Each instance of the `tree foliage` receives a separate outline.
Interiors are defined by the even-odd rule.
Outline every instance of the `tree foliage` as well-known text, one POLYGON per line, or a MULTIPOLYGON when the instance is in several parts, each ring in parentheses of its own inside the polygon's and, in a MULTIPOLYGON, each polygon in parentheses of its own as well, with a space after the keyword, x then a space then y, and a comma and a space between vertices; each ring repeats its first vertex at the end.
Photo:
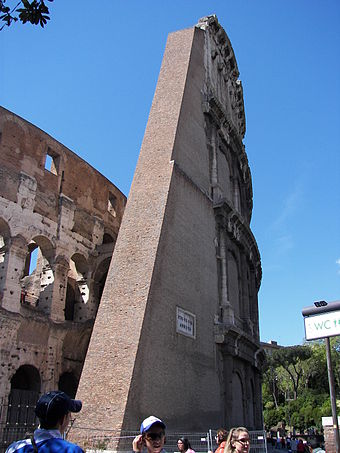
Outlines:
MULTIPOLYGON (((44 0, 32 0, 34 1, 22 0, 17 3, 15 1, 13 6, 6 6, 6 0, 0 0, 0 31, 2 31, 6 26, 10 26, 14 22, 20 21, 22 24, 29 23, 43 27, 46 25, 47 21, 50 20, 48 7, 46 5, 44 0)), ((51 2, 54 0, 46 0, 51 2)))
MULTIPOLYGON (((296 346, 279 349, 267 356, 263 374, 263 398, 264 420, 266 427, 270 428, 284 422, 287 426, 294 427, 299 430, 304 430, 310 427, 321 428, 321 416, 330 416, 331 412, 327 374, 327 366, 325 346, 321 340, 301 346, 296 346)), ((340 366, 340 340, 332 337, 331 341, 333 366, 336 383, 336 390, 339 398, 340 386, 339 376, 340 366)))

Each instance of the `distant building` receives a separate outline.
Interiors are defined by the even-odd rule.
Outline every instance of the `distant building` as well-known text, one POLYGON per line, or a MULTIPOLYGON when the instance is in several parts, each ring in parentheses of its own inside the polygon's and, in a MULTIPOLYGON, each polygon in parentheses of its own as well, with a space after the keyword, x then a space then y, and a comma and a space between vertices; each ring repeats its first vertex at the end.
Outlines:
POLYGON ((273 351, 278 350, 284 347, 285 346, 282 346, 278 345, 277 341, 271 340, 267 343, 268 342, 260 342, 260 344, 262 348, 267 354, 272 355, 273 351))

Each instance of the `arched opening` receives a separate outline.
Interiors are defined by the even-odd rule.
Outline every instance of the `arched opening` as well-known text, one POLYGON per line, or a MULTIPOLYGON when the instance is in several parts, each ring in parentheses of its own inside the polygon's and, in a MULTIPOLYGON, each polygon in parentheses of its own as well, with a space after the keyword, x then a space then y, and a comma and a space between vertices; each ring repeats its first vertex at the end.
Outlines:
POLYGON ((64 392, 69 396, 72 398, 75 398, 77 389, 78 387, 78 380, 77 380, 72 372, 65 372, 60 376, 58 384, 58 389, 64 392))
POLYGON ((23 276, 21 280, 22 293, 21 298, 21 303, 27 306, 36 307, 49 314, 52 295, 52 290, 54 279, 53 271, 50 263, 53 258, 53 247, 49 240, 46 237, 40 236, 31 240, 27 247, 27 252, 24 269, 23 276))
POLYGON ((4 434, 6 443, 9 443, 25 435, 25 433, 33 430, 37 423, 34 411, 36 403, 39 397, 41 385, 41 380, 39 371, 34 366, 28 365, 23 365, 16 371, 11 380, 11 388, 8 403, 8 409, 6 423, 6 430, 4 434))
POLYGON ((103 237, 103 241, 102 243, 104 244, 113 243, 114 241, 113 237, 108 233, 104 233, 103 237))
POLYGON ((10 242, 10 230, 8 224, 4 220, 0 218, 0 304, 3 297, 3 291, 5 286, 8 264, 8 253, 10 242))
POLYGON ((256 425, 255 414, 256 414, 256 410, 255 393, 253 380, 250 381, 250 385, 251 397, 249 403, 249 426, 254 429, 256 425))
MULTIPOLYGON (((77 288, 73 288, 70 282, 68 282, 67 285, 66 299, 65 304, 65 308, 64 313, 65 311, 65 320, 72 321, 74 320, 74 313, 76 300, 76 296, 75 289, 80 290, 77 288)), ((78 299, 81 296, 79 295, 78 299)))
POLYGON ((232 412, 233 416, 232 417, 232 424, 235 426, 244 426, 245 422, 244 418, 243 395, 243 387, 242 382, 240 376, 237 372, 234 372, 232 379, 232 393, 233 397, 232 412))
POLYGON ((230 302, 234 311, 234 314, 238 317, 240 316, 239 299, 239 275, 237 263, 233 253, 229 251, 228 256, 228 285, 229 289, 228 294, 230 302))
POLYGON ((64 313, 65 311, 65 320, 74 321, 81 321, 86 318, 86 314, 83 308, 88 303, 89 297, 89 288, 87 280, 88 266, 85 257, 79 254, 74 254, 70 260, 68 275, 66 296, 64 313))
POLYGON ((96 270, 94 275, 93 298, 93 302, 95 307, 95 311, 92 316, 95 316, 97 312, 100 302, 104 288, 111 260, 111 257, 108 257, 101 262, 96 270))

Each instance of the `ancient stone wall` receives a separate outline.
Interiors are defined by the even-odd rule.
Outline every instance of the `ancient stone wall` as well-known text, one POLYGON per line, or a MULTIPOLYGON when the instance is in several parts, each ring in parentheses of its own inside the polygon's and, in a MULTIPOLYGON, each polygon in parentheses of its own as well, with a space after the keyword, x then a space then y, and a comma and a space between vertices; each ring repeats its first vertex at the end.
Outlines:
POLYGON ((253 428, 262 428, 260 370, 263 357, 259 342, 258 307, 257 295, 261 279, 260 256, 250 226, 252 207, 252 191, 250 169, 242 140, 245 132, 245 120, 242 88, 232 47, 228 38, 214 15, 201 20, 198 26, 169 35, 151 111, 122 224, 95 324, 77 395, 85 402, 72 431, 75 439, 81 440, 82 430, 90 418, 96 429, 123 431, 137 429, 141 420, 151 414, 164 418, 169 430, 194 431, 241 424, 253 428))
MULTIPOLYGON (((0 107, 0 321, 1 325, 0 342, 0 397, 5 405, 12 401, 35 401, 37 395, 43 391, 60 388, 75 396, 90 336, 100 300, 126 202, 125 196, 107 179, 79 157, 44 132, 11 112, 0 107)), ((2 411, 1 424, 15 420, 15 415, 2 411)))

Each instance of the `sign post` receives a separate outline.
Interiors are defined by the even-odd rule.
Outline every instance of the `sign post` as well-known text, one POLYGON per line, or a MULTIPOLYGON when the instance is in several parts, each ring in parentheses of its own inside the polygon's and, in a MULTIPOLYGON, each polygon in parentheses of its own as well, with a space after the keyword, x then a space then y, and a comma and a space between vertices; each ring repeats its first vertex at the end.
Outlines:
POLYGON ((333 425, 336 448, 336 453, 340 453, 340 442, 338 421, 336 409, 336 400, 333 369, 332 365, 330 343, 329 337, 333 336, 340 335, 340 301, 338 301, 327 303, 324 301, 314 302, 314 306, 307 307, 302 310, 302 314, 304 317, 306 341, 308 341, 323 338, 325 339, 327 362, 328 375, 332 413, 333 425))

